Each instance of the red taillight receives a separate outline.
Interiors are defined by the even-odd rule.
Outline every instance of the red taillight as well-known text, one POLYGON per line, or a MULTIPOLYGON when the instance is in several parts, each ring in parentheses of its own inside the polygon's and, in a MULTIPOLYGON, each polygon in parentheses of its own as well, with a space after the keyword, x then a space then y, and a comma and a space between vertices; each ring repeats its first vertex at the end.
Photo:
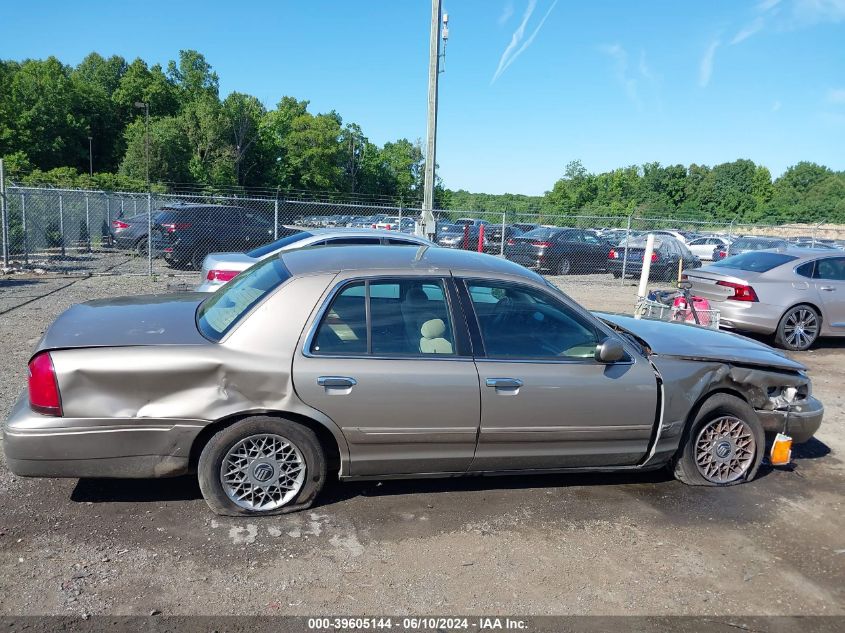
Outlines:
POLYGON ((506 243, 508 246, 512 246, 515 245, 515 240, 511 238, 509 238, 506 243))
POLYGON ((720 259, 728 257, 727 256, 727 251, 723 250, 721 251, 719 251, 719 257, 720 259))
POLYGON ((530 243, 534 246, 545 248, 549 247, 553 244, 552 243, 547 241, 534 241, 530 243))
POLYGON ((161 227, 162 226, 167 232, 172 233, 178 230, 182 230, 187 229, 191 227, 191 223, 162 223, 161 227))
POLYGON ((654 263, 658 262, 659 260, 659 256, 656 252, 652 252, 651 258, 651 262, 654 263))
POLYGON ((207 274, 207 281, 216 281, 227 282, 229 281, 239 274, 239 271, 223 270, 210 270, 207 274))
POLYGON ((34 411, 45 415, 62 416, 61 402, 54 367, 49 353, 44 352, 35 356, 28 365, 28 385, 30 408, 34 411))
POLYGON ((118 229, 124 229, 129 228, 130 225, 128 223, 118 220, 113 220, 112 223, 113 228, 118 229))
POLYGON ((758 298, 752 286, 725 281, 717 281, 717 285, 733 289, 734 293, 732 296, 728 296, 727 299, 739 301, 752 302, 757 302, 758 298))
POLYGON ((615 249, 611 249, 609 252, 608 257, 610 259, 618 259, 619 256, 615 249))

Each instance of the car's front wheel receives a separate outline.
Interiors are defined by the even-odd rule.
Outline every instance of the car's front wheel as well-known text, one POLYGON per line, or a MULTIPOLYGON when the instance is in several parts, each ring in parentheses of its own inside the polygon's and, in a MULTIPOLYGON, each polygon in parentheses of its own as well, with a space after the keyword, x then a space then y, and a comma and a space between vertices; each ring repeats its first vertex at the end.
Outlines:
POLYGON ((798 305, 787 311, 782 317, 775 334, 775 342, 778 346, 789 350, 800 351, 809 349, 815 342, 819 335, 821 320, 817 311, 809 305, 798 305))
POLYGON ((765 438, 764 431, 756 413, 745 401, 727 394, 716 394, 703 403, 695 419, 686 432, 674 464, 674 474, 677 479, 689 485, 716 486, 726 486, 753 480, 764 456, 765 438))
POLYGON ((211 437, 201 453, 198 464, 199 485, 206 502, 215 513, 227 516, 245 516, 280 514, 308 507, 320 491, 326 478, 326 460, 321 444, 312 430, 288 420, 268 417, 252 417, 228 426, 211 437))

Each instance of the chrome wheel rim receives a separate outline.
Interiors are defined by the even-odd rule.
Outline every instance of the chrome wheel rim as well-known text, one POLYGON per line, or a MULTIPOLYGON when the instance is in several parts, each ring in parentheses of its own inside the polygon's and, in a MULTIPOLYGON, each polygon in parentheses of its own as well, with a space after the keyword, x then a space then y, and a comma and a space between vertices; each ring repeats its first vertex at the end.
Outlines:
POLYGON ((784 324, 784 338, 787 343, 792 346, 799 349, 803 349, 810 346, 815 340, 818 334, 818 320, 813 311, 807 308, 799 308, 790 313, 787 317, 784 324))
POLYGON ((695 449, 696 464, 701 475, 710 482, 723 484, 736 481, 745 475, 753 463, 756 452, 756 444, 751 427, 744 421, 734 416, 723 416, 713 420, 703 427, 696 440, 695 449))
POLYGON ((283 506, 292 500, 299 492, 304 484, 306 468, 304 459, 300 451, 290 440, 275 434, 258 434, 242 439, 231 447, 224 457, 221 465, 220 478, 223 488, 230 500, 242 508, 257 511, 269 511, 283 506))

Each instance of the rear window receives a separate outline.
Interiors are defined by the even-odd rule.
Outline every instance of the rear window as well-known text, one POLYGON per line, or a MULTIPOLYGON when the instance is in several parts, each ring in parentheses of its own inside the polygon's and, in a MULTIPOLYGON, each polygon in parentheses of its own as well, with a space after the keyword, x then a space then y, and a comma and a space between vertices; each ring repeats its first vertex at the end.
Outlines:
POLYGON ((559 231, 558 229, 546 228, 537 228, 523 234, 521 237, 529 239, 540 240, 549 240, 555 236, 559 231))
POLYGON ((284 247, 311 236, 312 234, 304 231, 300 231, 279 239, 273 242, 264 245, 247 252, 246 254, 253 258, 260 258, 284 247))
POLYGON ((732 250, 761 250, 781 247, 787 244, 783 240, 754 238, 741 238, 732 244, 732 250))
POLYGON ((166 223, 190 221, 194 216, 194 209, 179 209, 177 210, 164 208, 160 210, 154 217, 157 222, 162 223, 166 223))
POLYGON ((741 270, 753 272, 766 272, 789 262, 794 261, 797 257, 781 253, 769 252, 760 252, 751 251, 720 260, 712 264, 713 267, 721 267, 741 270))
POLYGON ((243 316, 271 292, 291 277, 290 273, 280 258, 268 258, 243 272, 202 303, 197 314, 197 325, 200 332, 205 338, 215 342, 219 341, 237 322, 243 316))

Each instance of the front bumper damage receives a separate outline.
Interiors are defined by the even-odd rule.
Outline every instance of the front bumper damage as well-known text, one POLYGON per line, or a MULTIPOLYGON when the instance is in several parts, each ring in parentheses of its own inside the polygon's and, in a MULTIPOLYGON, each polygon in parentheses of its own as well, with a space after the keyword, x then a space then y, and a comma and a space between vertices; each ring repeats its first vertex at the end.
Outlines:
POLYGON ((811 396, 793 403, 784 408, 771 410, 757 409, 758 417, 765 431, 773 433, 783 432, 791 437, 796 444, 805 442, 812 438, 821 425, 824 412, 822 402, 811 396))

